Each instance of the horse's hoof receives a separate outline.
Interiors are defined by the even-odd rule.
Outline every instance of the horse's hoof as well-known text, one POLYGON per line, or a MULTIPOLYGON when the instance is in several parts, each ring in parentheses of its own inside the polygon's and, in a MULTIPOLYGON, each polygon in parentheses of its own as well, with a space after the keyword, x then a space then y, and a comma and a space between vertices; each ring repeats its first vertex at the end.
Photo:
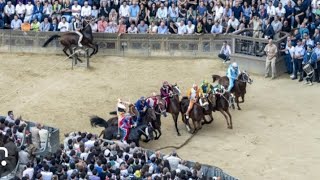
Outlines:
POLYGON ((233 129, 233 127, 232 126, 228 126, 228 129, 233 129))
POLYGON ((181 136, 181 134, 179 133, 176 134, 179 136, 181 136))
POLYGON ((156 137, 155 140, 158 140, 159 138, 160 137, 156 137))
POLYGON ((238 108, 238 110, 241 110, 241 108, 238 108))
POLYGON ((148 140, 143 140, 143 142, 147 143, 148 142, 150 141, 148 140))

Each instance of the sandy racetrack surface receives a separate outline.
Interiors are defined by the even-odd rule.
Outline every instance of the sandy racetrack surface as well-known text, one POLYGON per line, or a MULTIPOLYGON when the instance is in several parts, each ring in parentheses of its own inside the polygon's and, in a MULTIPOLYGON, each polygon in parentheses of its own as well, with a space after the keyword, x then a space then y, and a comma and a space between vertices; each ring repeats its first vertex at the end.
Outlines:
MULTIPOLYGON (((84 130, 100 134, 101 128, 91 128, 89 122, 89 116, 97 115, 106 119, 110 117, 107 112, 114 110, 117 98, 133 101, 137 100, 141 95, 148 96, 155 90, 158 94, 163 79, 173 83, 177 82, 184 95, 187 89, 195 82, 199 83, 204 79, 212 81, 210 77, 213 73, 224 75, 226 67, 220 61, 199 59, 193 60, 163 58, 159 59, 124 58, 118 57, 93 57, 90 70, 80 67, 71 70, 71 61, 63 61, 64 57, 60 56, 17 55, 1 54, 0 80, 0 110, 3 115, 9 110, 13 110, 16 115, 22 115, 24 119, 28 119, 60 128, 61 134, 72 131, 84 130)), ((212 124, 204 126, 198 134, 184 147, 177 152, 182 158, 218 166, 227 173, 240 179, 248 180, 267 179, 318 179, 320 163, 320 141, 319 84, 310 87, 289 79, 285 76, 273 81, 256 76, 252 76, 254 83, 248 87, 245 105, 241 103, 242 111, 232 110, 234 130, 229 130, 223 117, 220 113, 213 113, 215 120, 212 124)), ((148 148, 155 149, 169 145, 177 146, 184 142, 189 136, 179 117, 179 128, 182 136, 178 137, 175 132, 173 120, 170 116, 162 121, 163 136, 157 141, 142 145, 148 148)), ((172 151, 168 149, 163 152, 172 151)))

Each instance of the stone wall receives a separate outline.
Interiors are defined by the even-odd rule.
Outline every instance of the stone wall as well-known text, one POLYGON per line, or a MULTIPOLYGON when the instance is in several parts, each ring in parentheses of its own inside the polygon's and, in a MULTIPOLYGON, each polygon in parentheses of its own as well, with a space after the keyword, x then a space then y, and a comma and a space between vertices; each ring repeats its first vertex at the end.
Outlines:
MULTIPOLYGON (((264 74, 264 65, 265 57, 261 57, 257 56, 258 47, 261 47, 267 43, 266 39, 247 37, 249 36, 233 35, 217 35, 215 36, 210 34, 200 35, 186 35, 182 36, 178 35, 161 35, 139 34, 127 34, 120 36, 116 34, 98 33, 94 33, 94 40, 99 46, 98 56, 112 55, 115 56, 138 56, 147 57, 151 56, 156 57, 173 57, 171 56, 190 58, 209 58, 216 57, 224 41, 226 41, 232 46, 232 60, 237 61, 240 65, 251 73, 264 74)), ((58 40, 54 40, 45 48, 42 47, 45 41, 57 32, 27 32, 8 30, 0 30, 0 52, 21 53, 58 54, 62 54, 62 48, 58 40)), ((279 56, 277 63, 278 71, 279 73, 283 72, 283 59, 279 56)), ((286 36, 285 34, 280 39, 274 42, 279 46, 281 42, 285 40, 286 36)), ((249 29, 245 31, 250 31, 249 29)))

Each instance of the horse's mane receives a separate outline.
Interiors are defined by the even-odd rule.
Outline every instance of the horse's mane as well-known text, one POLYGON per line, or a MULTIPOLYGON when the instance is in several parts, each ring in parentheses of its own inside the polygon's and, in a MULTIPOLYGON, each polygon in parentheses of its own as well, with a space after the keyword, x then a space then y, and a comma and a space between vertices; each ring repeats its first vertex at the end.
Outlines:
POLYGON ((212 75, 213 81, 214 82, 222 77, 218 75, 213 74, 215 75, 212 75))

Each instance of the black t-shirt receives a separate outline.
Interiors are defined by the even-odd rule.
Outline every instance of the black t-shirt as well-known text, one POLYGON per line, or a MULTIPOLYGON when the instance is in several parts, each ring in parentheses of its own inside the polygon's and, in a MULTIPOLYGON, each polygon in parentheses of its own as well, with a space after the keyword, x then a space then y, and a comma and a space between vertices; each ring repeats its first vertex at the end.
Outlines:
POLYGON ((283 26, 282 29, 282 31, 290 33, 291 31, 291 26, 289 25, 285 26, 283 26))
POLYGON ((109 12, 110 14, 111 8, 109 7, 101 7, 99 10, 99 16, 102 16, 109 17, 109 12))
MULTIPOLYGON (((169 28, 168 26, 169 30, 169 32, 172 34, 176 34, 176 31, 175 33, 173 29, 169 24, 169 28)), ((177 32, 177 28, 175 24, 173 24, 174 30, 175 28, 177 32)))
POLYGON ((205 29, 207 33, 211 33, 211 30, 213 25, 212 24, 208 24, 208 23, 204 25, 205 29))

